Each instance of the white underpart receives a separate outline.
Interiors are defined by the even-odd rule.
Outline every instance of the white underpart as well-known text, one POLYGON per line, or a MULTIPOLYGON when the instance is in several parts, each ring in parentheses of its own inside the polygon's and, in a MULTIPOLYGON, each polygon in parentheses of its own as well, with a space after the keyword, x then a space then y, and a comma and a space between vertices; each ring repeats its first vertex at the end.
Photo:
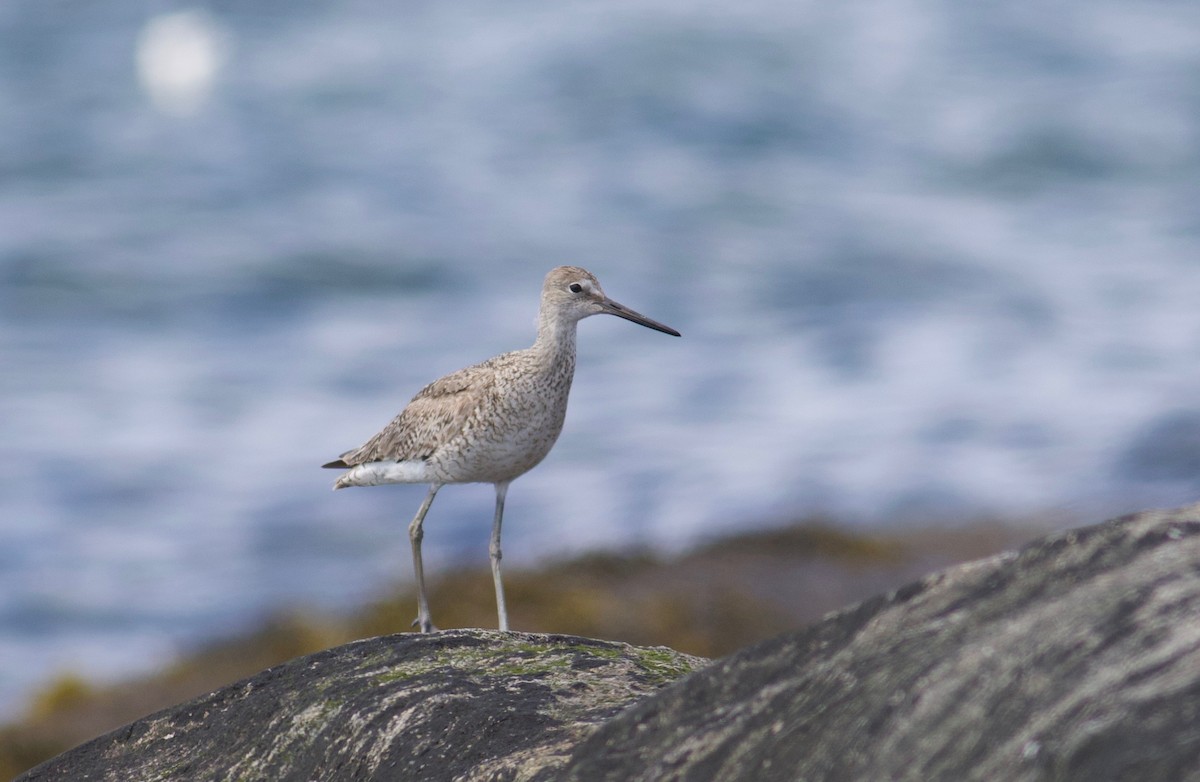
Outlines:
POLYGON ((427 462, 419 460, 401 461, 385 460, 367 463, 353 467, 338 478, 334 488, 342 488, 352 486, 368 486, 386 484, 432 483, 427 462))

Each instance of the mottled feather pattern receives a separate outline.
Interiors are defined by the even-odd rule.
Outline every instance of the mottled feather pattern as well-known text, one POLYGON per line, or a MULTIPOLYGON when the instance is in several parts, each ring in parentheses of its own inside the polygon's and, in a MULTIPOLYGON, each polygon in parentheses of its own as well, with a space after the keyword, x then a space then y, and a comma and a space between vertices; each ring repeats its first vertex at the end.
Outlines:
POLYGON ((407 406, 382 430, 362 446, 342 455, 342 460, 350 466, 381 460, 428 459, 443 445, 461 432, 470 408, 476 404, 483 386, 494 383, 494 375, 484 370, 495 358, 487 362, 462 369, 429 384, 416 394, 407 406))
POLYGON ((509 480, 538 464, 550 450, 561 431, 575 363, 573 353, 545 355, 528 349, 507 353, 448 375, 424 387, 388 425, 361 447, 342 454, 341 459, 347 467, 384 460, 422 460, 430 463, 436 474, 445 476, 447 482, 509 480))

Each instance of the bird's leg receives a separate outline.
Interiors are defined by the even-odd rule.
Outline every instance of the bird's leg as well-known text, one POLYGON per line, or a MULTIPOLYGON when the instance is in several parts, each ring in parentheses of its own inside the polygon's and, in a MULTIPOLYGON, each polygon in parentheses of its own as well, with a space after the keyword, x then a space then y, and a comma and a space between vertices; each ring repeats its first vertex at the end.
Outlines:
POLYGON ((425 587, 421 551, 421 544, 423 537, 423 521, 440 487, 440 484, 431 484, 429 492, 409 526, 409 535, 412 551, 415 575, 418 591, 418 616, 413 625, 419 627, 421 633, 428 633, 435 629, 432 623, 425 587))
POLYGON ((498 613, 498 626, 500 631, 508 631, 508 621, 500 567, 502 556, 500 540, 504 502, 509 482, 500 482, 495 484, 496 490, 496 505, 494 521, 489 549, 492 570, 494 581, 498 613))

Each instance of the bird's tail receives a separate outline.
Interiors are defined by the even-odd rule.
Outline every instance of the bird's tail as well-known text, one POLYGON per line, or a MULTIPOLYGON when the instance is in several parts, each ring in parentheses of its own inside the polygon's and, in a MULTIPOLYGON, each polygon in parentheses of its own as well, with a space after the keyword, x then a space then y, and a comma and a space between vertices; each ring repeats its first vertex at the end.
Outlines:
MULTIPOLYGON (((346 469, 351 466, 342 458, 340 458, 322 465, 323 468, 338 469, 346 469)), ((346 475, 343 475, 338 478, 333 487, 334 490, 345 488, 351 484, 346 479, 346 475)))

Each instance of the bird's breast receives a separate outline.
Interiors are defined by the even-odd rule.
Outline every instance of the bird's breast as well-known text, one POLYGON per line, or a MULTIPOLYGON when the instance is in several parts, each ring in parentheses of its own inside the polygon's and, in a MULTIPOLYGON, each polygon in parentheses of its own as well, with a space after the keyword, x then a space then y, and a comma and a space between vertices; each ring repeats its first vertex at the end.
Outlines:
POLYGON ((447 482, 495 482, 512 480, 538 464, 549 453, 561 432, 566 412, 572 373, 560 371, 538 375, 532 372, 509 379, 485 395, 469 417, 461 434, 436 453, 431 463, 446 476, 447 482))

